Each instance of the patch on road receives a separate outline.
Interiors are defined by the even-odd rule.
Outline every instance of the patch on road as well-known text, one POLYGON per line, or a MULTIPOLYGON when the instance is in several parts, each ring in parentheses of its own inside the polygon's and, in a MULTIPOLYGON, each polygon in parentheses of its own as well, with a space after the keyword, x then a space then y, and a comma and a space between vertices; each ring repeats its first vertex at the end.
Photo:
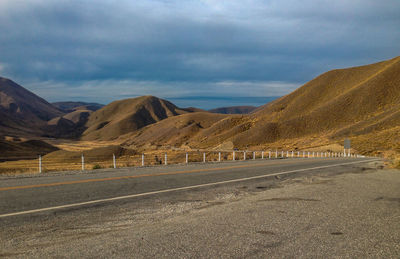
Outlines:
POLYGON ((270 201, 307 201, 314 202, 318 202, 321 200, 315 199, 302 198, 296 197, 284 197, 282 198, 276 198, 266 199, 258 200, 259 202, 270 201))

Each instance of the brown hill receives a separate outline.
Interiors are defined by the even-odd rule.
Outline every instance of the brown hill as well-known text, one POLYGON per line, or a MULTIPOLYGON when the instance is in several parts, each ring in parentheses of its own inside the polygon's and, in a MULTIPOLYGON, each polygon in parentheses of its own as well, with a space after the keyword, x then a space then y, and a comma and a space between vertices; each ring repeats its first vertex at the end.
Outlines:
POLYGON ((123 135, 134 131, 141 128, 172 116, 188 113, 186 110, 180 109, 173 104, 165 100, 160 99, 153 96, 145 96, 141 97, 123 100, 114 102, 91 114, 86 125, 87 129, 83 134, 82 139, 87 140, 110 140, 115 139, 123 135))
POLYGON ((76 102, 68 101, 70 102, 55 102, 51 104, 66 113, 70 113, 77 110, 85 110, 96 111, 100 109, 105 106, 102 104, 96 103, 76 102))
POLYGON ((51 153, 44 156, 44 160, 48 160, 53 162, 76 161, 80 161, 81 156, 83 153, 87 161, 89 161, 89 159, 94 160, 101 161, 105 159, 111 160, 113 155, 118 156, 116 157, 127 155, 138 155, 138 153, 134 150, 127 149, 116 145, 107 146, 98 148, 96 148, 79 152, 77 151, 73 151, 59 150, 51 153))
POLYGON ((190 113, 179 116, 172 117, 158 122, 141 129, 126 137, 130 139, 124 144, 128 146, 146 146, 150 148, 161 145, 166 146, 180 146, 195 142, 201 143, 202 141, 207 139, 207 135, 201 133, 212 126, 215 123, 228 117, 228 115, 208 113, 209 112, 197 112, 195 113, 190 113))
POLYGON ((58 148, 51 145, 43 141, 39 140, 17 141, 12 141, 1 139, 0 142, 0 162, 5 161, 15 160, 24 158, 27 159, 33 159, 38 157, 38 155, 42 155, 58 150, 58 148))
POLYGON ((54 118, 48 122, 48 125, 43 130, 47 133, 43 136, 57 138, 76 139, 80 137, 85 130, 87 129, 86 124, 92 111, 90 110, 76 110, 59 117, 54 118))
MULTIPOLYGON (((156 124, 146 127, 129 141, 132 145, 145 143, 179 145, 183 143, 195 148, 200 147, 213 147, 223 144, 231 143, 232 147, 270 146, 276 143, 293 143, 292 147, 301 146, 299 139, 314 139, 313 145, 323 138, 326 143, 332 142, 341 143, 344 137, 352 137, 355 147, 365 151, 395 149, 399 142, 390 143, 390 135, 397 137, 400 124, 400 57, 389 60, 365 66, 334 70, 323 74, 312 80, 290 94, 261 107, 250 115, 234 116, 228 116, 218 120, 212 120, 200 130, 184 142, 176 138, 176 134, 166 134, 160 137, 161 132, 165 131, 165 125, 174 125, 175 118, 170 118, 156 124), (359 138, 372 134, 378 136, 383 141, 373 140, 369 149, 361 149, 359 138), (383 146, 382 142, 388 143, 383 146)), ((193 117, 193 124, 206 120, 207 115, 201 118, 193 117)), ((188 120, 196 113, 186 115, 188 120)))
POLYGON ((209 110, 209 112, 213 113, 228 114, 248 114, 252 112, 258 108, 255 106, 232 106, 230 107, 222 107, 214 109, 209 110))
POLYGON ((400 56, 391 60, 365 66, 330 71, 314 79, 292 93, 277 100, 263 107, 251 117, 253 125, 243 136, 235 136, 235 142, 242 144, 250 141, 253 145, 261 140, 256 137, 266 130, 272 130, 277 133, 263 140, 270 143, 278 138, 295 138, 313 134, 330 133, 332 138, 364 134, 387 127, 393 127, 400 124, 399 116, 400 104, 400 56))
POLYGON ((12 81, 8 79, 0 77, 0 135, 24 135, 28 134, 35 135, 43 133, 40 128, 47 124, 47 121, 55 117, 62 115, 62 112, 43 99, 41 98, 12 81))

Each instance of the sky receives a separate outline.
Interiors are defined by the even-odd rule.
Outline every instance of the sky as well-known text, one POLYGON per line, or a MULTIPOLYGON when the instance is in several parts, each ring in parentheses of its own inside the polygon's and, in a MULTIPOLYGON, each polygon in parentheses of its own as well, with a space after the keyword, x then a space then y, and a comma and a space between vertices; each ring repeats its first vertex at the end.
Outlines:
POLYGON ((115 100, 145 95, 150 95, 173 100, 179 105, 213 108, 228 104, 262 105, 262 97, 281 96, 289 93, 320 74, 329 70, 372 63, 400 56, 400 0, 301 0, 134 0, 0 0, 0 76, 9 78, 49 101, 86 101, 106 104, 115 100))

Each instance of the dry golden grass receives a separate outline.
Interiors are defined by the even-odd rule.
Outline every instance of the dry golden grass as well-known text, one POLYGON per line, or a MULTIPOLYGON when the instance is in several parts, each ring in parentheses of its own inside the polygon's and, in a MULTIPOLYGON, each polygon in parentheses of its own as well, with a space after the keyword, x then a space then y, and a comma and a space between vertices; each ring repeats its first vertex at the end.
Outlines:
POLYGON ((57 148, 51 145, 44 141, 40 140, 30 139, 32 140, 20 141, 14 141, 0 140, 0 161, 9 160, 13 160, 21 158, 34 158, 39 156, 37 155, 43 155, 57 150, 57 148))
POLYGON ((226 145, 232 148, 261 147, 283 147, 287 146, 300 149, 333 149, 340 151, 344 138, 353 138, 353 146, 357 152, 367 153, 377 150, 391 150, 390 143, 395 141, 394 136, 387 133, 400 125, 400 56, 391 60, 365 66, 330 71, 314 79, 292 93, 277 100, 259 109, 251 115, 235 116, 229 116, 217 119, 207 114, 200 118, 197 114, 189 114, 172 118, 168 118, 158 123, 152 124, 129 136, 128 144, 136 147, 145 146, 150 147, 183 146, 193 148, 207 148, 226 145), (184 118, 191 123, 187 126, 181 128, 178 117, 184 118), (202 127, 195 127, 198 123, 202 127))
POLYGON ((52 139, 54 140, 50 140, 46 141, 48 142, 54 146, 58 147, 60 149, 68 151, 83 151, 92 149, 97 148, 104 147, 122 144, 118 141, 84 141, 64 140, 56 140, 52 139))
POLYGON ((400 154, 398 154, 394 160, 394 167, 398 169, 400 169, 400 154))
POLYGON ((0 135, 35 136, 42 134, 44 132, 40 129, 47 124, 47 120, 48 120, 63 114, 53 106, 41 98, 12 81, 11 80, 0 77, 0 116, 1 120, 0 127, 0 135))
POLYGON ((91 115, 87 123, 87 130, 83 133, 82 140, 111 140, 119 138, 122 135, 130 133, 148 125, 172 116, 187 113, 187 111, 178 108, 170 102, 151 96, 144 96, 135 98, 112 102, 112 103, 93 113, 91 115))
MULTIPOLYGON (((142 154, 133 150, 129 150, 116 146, 111 146, 107 147, 97 148, 91 150, 84 151, 84 166, 85 170, 89 170, 110 168, 114 168, 113 155, 115 155, 117 168, 142 166, 142 154)), ((161 150, 151 150, 144 153, 144 160, 145 166, 165 165, 165 154, 167 154, 167 164, 186 164, 186 153, 188 153, 188 163, 203 162, 203 153, 205 153, 207 162, 213 161, 217 162, 219 158, 218 152, 207 150, 193 150, 189 151, 181 150, 161 150)), ((82 153, 62 150, 61 150, 42 157, 42 172, 69 171, 78 171, 82 170, 82 153)), ((28 173, 35 174, 39 173, 39 159, 33 159, 31 160, 10 161, 0 163, 0 174, 17 174, 28 173)), ((232 160, 233 154, 230 152, 221 152, 221 161, 232 160)), ((236 152, 236 160, 243 159, 243 152, 236 152)), ((257 158, 261 157, 261 153, 257 153, 257 158)), ((248 154, 248 159, 253 155, 248 154)))
MULTIPOLYGON (((175 116, 158 122, 152 125, 150 125, 136 132, 131 135, 127 136, 128 140, 123 145, 138 147, 142 146, 153 147, 172 146, 179 147, 189 142, 193 142, 195 138, 200 144, 202 141, 202 135, 198 134, 203 130, 208 128, 215 123, 229 116, 229 115, 206 113, 208 112, 194 112, 196 113, 184 114, 179 116, 175 116)), ((213 145, 208 145, 203 147, 204 149, 213 145)), ((198 148, 201 146, 197 146, 193 148, 198 148)))
MULTIPOLYGON (((202 161, 201 152, 205 149, 211 160, 215 160, 215 153, 208 150, 227 149, 278 150, 297 150, 342 152, 344 138, 351 138, 354 153, 383 156, 392 160, 394 166, 399 166, 400 142, 400 57, 390 60, 366 66, 330 71, 314 79, 292 93, 260 108, 251 115, 226 115, 203 112, 188 113, 167 102, 154 97, 145 97, 115 102, 93 113, 88 122, 89 127, 83 136, 84 141, 69 141, 55 140, 50 142, 63 150, 52 153, 46 157, 48 170, 56 170, 58 166, 64 166, 63 157, 74 167, 79 167, 81 152, 87 154, 87 166, 111 167, 112 163, 112 154, 116 154, 119 158, 117 162, 119 166, 135 166, 141 164, 141 153, 145 151, 148 164, 155 164, 163 162, 163 155, 166 151, 172 163, 184 163, 184 152, 193 152, 193 161, 202 161)), ((19 163, 9 164, 19 168, 19 163)), ((227 152, 227 157, 233 158, 227 152)))

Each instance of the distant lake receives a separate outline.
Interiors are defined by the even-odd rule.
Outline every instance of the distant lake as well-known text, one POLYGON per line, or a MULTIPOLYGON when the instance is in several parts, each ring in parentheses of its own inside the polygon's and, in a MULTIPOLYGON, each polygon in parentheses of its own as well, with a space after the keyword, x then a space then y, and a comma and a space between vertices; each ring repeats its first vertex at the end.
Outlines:
POLYGON ((186 107, 194 107, 203 109, 207 110, 221 107, 236 106, 260 106, 270 102, 280 97, 275 96, 262 97, 215 97, 195 96, 191 97, 165 98, 170 101, 179 107, 185 108, 186 107))

